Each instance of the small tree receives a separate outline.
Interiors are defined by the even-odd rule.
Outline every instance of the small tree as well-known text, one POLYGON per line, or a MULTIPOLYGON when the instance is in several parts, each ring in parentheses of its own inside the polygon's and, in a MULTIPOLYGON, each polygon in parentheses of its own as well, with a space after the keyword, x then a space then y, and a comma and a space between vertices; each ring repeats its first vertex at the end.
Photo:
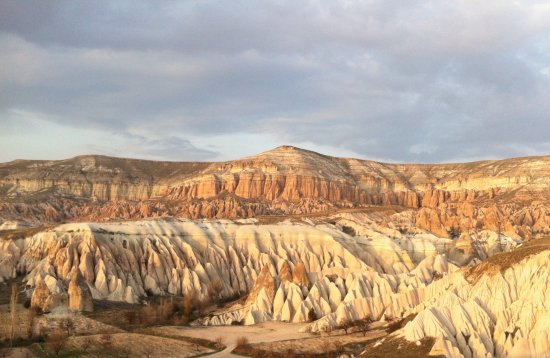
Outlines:
POLYGON ((340 328, 344 330, 346 335, 348 334, 348 331, 353 325, 352 321, 348 318, 344 318, 341 322, 340 324, 340 328))
POLYGON ((17 304, 18 298, 18 287, 16 282, 12 282, 11 286, 10 305, 10 316, 11 320, 10 339, 10 347, 13 347, 13 343, 15 336, 16 327, 18 324, 17 304))
POLYGON ((76 328, 76 325, 73 319, 72 319, 68 317, 59 321, 58 325, 60 329, 66 332, 67 337, 71 336, 76 328))
POLYGON ((141 322, 147 324, 154 324, 158 322, 159 318, 159 312, 158 307, 154 304, 152 303, 143 307, 141 310, 141 322))
POLYGON ((363 331, 363 336, 366 336, 366 334, 370 328, 372 321, 370 318, 365 318, 365 319, 358 321, 358 324, 361 329, 362 333, 363 331))
POLYGON ((448 230, 449 237, 452 239, 456 239, 460 237, 460 232, 458 228, 452 227, 448 230))
POLYGON ((31 340, 34 338, 34 328, 36 316, 36 311, 33 309, 29 309, 28 321, 29 323, 27 329, 27 338, 31 340))
POLYGON ((59 331, 55 331, 48 334, 47 341, 47 343, 48 349, 52 351, 56 356, 59 356, 61 352, 65 347, 67 342, 67 338, 64 333, 65 332, 59 331))

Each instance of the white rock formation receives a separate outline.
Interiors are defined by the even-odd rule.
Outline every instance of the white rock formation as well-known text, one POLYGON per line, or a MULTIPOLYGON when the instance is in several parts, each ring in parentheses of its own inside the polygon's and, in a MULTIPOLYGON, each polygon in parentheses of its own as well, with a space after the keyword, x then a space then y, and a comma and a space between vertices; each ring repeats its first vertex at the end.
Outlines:
POLYGON ((247 301, 195 323, 215 325, 237 322, 252 324, 274 319, 289 322, 307 322, 312 317, 319 318, 305 328, 311 332, 337 326, 345 319, 368 318, 382 320, 418 314, 399 334, 410 340, 418 340, 425 336, 439 337, 435 348, 450 356, 510 356, 528 350, 534 357, 548 350, 546 308, 550 308, 550 288, 547 284, 548 254, 541 254, 501 274, 483 276, 473 284, 468 282, 457 265, 481 259, 516 246, 517 241, 486 231, 474 234, 463 234, 459 240, 442 239, 418 230, 410 230, 404 233, 370 220, 357 220, 355 216, 346 215, 335 218, 336 224, 287 222, 276 225, 258 225, 255 221, 235 223, 228 220, 184 220, 65 224, 18 241, 0 241, 0 278, 8 278, 25 271, 28 285, 39 287, 33 300, 46 309, 67 299, 79 308, 87 305, 66 295, 70 280, 78 272, 80 289, 88 287, 94 298, 137 303, 149 294, 207 295, 210 281, 220 278, 223 285, 222 297, 249 294, 247 301), (345 234, 342 226, 353 227, 356 237, 345 234))
POLYGON ((400 333, 409 340, 414 341, 426 336, 439 337, 435 348, 444 351, 447 356, 454 357, 547 357, 550 349, 550 286, 548 279, 550 272, 550 251, 544 251, 521 261, 502 273, 498 270, 487 273, 470 283, 464 279, 464 270, 447 276, 429 286, 424 302, 410 311, 419 313, 415 319, 407 324, 400 333))

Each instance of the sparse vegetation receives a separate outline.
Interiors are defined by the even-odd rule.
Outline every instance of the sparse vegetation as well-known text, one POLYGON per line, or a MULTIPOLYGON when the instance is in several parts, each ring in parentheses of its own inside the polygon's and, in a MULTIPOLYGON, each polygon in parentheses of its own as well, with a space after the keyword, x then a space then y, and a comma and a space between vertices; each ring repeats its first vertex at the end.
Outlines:
POLYGON ((438 272, 434 272, 433 277, 433 281, 435 281, 439 280, 444 277, 443 273, 438 272))
POLYGON ((93 346, 93 341, 89 338, 85 338, 80 345, 80 349, 85 353, 93 346))
POLYGON ((342 232, 343 232, 349 235, 354 237, 356 236, 356 232, 354 228, 349 226, 343 225, 342 228, 342 232))
POLYGON ((73 335, 76 328, 76 324, 72 318, 67 317, 62 319, 58 322, 59 329, 64 331, 65 332, 67 337, 73 335))
POLYGON ((225 341, 223 337, 220 336, 215 339, 216 346, 220 349, 220 350, 225 348, 225 346, 224 341, 225 341))
POLYGON ((550 250, 550 238, 545 238, 543 239, 533 240, 526 243, 522 246, 517 248, 510 252, 498 253, 488 258, 484 261, 474 266, 465 269, 465 276, 469 282, 474 283, 478 281, 483 275, 493 275, 504 271, 528 257, 539 253, 546 250, 550 250))
POLYGON ((370 328, 372 323, 372 321, 370 318, 366 318, 358 321, 356 321, 357 326, 361 329, 360 330, 363 334, 365 337, 370 328))
POLYGON ((458 239, 460 236, 460 232, 458 228, 453 227, 448 230, 448 234, 451 239, 458 239))
POLYGON ((404 327, 407 323, 411 321, 415 318, 417 314, 411 314, 406 317, 402 319, 397 320, 388 324, 386 328, 387 333, 390 334, 404 327))
POLYGON ((318 319, 314 309, 313 308, 308 311, 308 321, 311 322, 312 322, 318 319))
POLYGON ((265 342, 254 344, 249 344, 248 346, 236 348, 232 353, 250 357, 260 357, 264 358, 268 357, 281 358, 295 357, 306 358, 335 358, 344 353, 356 355, 363 351, 366 346, 377 340, 376 338, 366 339, 358 341, 356 337, 351 339, 346 336, 340 336, 341 339, 335 338, 310 338, 303 340, 291 340, 283 342, 265 342))
MULTIPOLYGON (((382 344, 372 344, 358 357, 365 358, 410 358, 427 357, 435 342, 435 338, 430 337, 426 337, 418 341, 421 343, 410 342, 402 338, 390 338, 383 341, 382 344)), ((439 356, 428 356, 432 358, 439 356)))
POLYGON ((221 298, 221 293, 223 289, 223 285, 222 281, 218 278, 213 278, 215 279, 211 280, 207 288, 207 293, 213 303, 219 303, 221 298))
POLYGON ((348 334, 349 329, 353 326, 353 322, 348 318, 344 318, 340 323, 339 328, 344 330, 346 335, 348 334))
POLYGON ((236 341, 236 347, 239 348, 243 348, 249 345, 249 341, 247 337, 243 336, 239 337, 238 337, 236 341))
POLYGON ((32 236, 40 232, 46 231, 52 228, 54 226, 39 226, 41 227, 24 228, 9 230, 4 230, 0 231, 0 239, 8 241, 12 241, 32 236))
POLYGON ((48 351, 54 352, 53 353, 57 356, 59 356, 62 350, 66 347, 67 343, 67 337, 64 333, 63 331, 59 330, 52 332, 47 335, 46 344, 48 351))
POLYGON ((141 305, 135 305, 111 302, 108 303, 100 301, 94 303, 97 307, 95 312, 86 314, 87 316, 98 320, 107 324, 113 325, 126 330, 130 330, 159 325, 186 325, 193 320, 208 312, 212 306, 208 299, 198 300, 193 294, 189 294, 183 297, 152 297, 147 304, 141 305))
POLYGON ((182 310, 183 316, 187 317, 188 321, 191 316, 197 304, 197 300, 194 294, 186 294, 183 298, 182 306, 182 310))

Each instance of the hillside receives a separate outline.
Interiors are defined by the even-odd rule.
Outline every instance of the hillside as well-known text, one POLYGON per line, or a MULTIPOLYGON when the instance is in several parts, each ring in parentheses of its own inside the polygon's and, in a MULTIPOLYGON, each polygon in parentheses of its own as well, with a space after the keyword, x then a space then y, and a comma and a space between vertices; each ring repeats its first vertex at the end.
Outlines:
POLYGON ((399 206, 414 210, 418 226, 445 237, 465 230, 484 228, 526 238, 542 234, 549 225, 550 177, 550 156, 530 157, 467 163, 439 164, 392 164, 349 158, 336 158, 289 146, 284 146, 258 155, 233 161, 212 163, 162 162, 95 156, 81 156, 61 161, 16 161, 0 164, 0 219, 36 222, 58 222, 86 220, 136 219, 167 216, 191 218, 243 218, 264 215, 291 215, 334 211, 343 208, 358 208, 372 206, 399 206))

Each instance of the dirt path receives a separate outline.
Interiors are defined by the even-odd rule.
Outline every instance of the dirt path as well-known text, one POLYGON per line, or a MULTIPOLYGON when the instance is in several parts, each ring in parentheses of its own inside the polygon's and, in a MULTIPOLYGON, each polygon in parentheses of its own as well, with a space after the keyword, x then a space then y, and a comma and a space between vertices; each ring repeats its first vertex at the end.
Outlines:
POLYGON ((159 327, 155 332, 174 336, 178 335, 183 336, 206 339, 214 341, 220 336, 227 348, 222 351, 206 356, 211 357, 242 357, 231 353, 236 346, 236 340, 240 337, 245 337, 252 343, 272 342, 313 337, 312 333, 303 333, 298 331, 307 324, 293 324, 278 322, 267 322, 262 324, 250 326, 220 326, 198 327, 159 327))
POLYGON ((236 347, 235 343, 230 345, 228 345, 227 348, 222 351, 213 354, 205 355, 208 357, 213 357, 217 358, 226 357, 242 357, 242 356, 231 353, 236 347))

